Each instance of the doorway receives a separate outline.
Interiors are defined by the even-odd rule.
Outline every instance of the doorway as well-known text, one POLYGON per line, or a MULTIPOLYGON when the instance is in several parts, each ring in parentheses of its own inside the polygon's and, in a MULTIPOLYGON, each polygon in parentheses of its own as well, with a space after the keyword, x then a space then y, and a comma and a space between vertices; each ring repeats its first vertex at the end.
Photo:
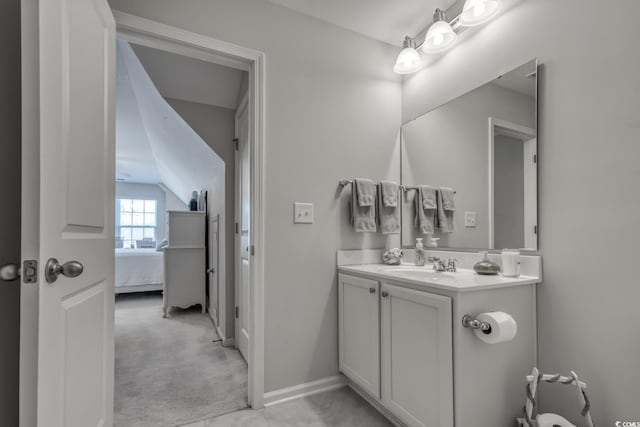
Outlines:
POLYGON ((535 129, 496 118, 489 118, 489 247, 500 249, 508 247, 537 251, 537 138, 535 129))
POLYGON ((232 221, 234 214, 235 119, 240 99, 245 99, 248 91, 248 72, 119 39, 116 43, 116 120, 115 269, 115 347, 114 426, 175 426, 210 418, 247 407, 247 365, 239 351, 227 338, 233 335, 233 324, 220 322, 219 287, 233 290, 233 270, 227 267, 233 263, 232 221))

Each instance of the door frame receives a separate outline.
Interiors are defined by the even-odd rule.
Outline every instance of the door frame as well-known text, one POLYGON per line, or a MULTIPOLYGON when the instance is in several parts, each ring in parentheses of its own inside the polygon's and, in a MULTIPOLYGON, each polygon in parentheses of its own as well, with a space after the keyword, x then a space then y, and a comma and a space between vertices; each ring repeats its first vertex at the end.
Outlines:
MULTIPOLYGON (((252 408, 262 408, 264 404, 264 307, 265 207, 265 54, 259 51, 226 42, 116 10, 112 10, 116 23, 117 37, 139 44, 210 62, 231 67, 249 72, 250 154, 250 195, 251 211, 250 222, 251 226, 250 245, 254 248, 250 265, 250 323, 251 331, 249 349, 248 399, 252 408)), ((218 316, 225 316, 222 308, 218 316)))
POLYGON ((495 136, 500 135, 510 136, 523 141, 524 145, 525 205, 524 209, 525 217, 525 247, 527 242, 534 242, 533 247, 517 248, 525 250, 538 251, 537 225, 537 134, 535 129, 492 117, 488 117, 488 158, 489 162, 488 175, 488 194, 489 248, 494 249, 495 241, 495 216, 494 201, 495 163, 494 159, 495 145, 495 136), (534 155, 535 161, 529 161, 534 155))

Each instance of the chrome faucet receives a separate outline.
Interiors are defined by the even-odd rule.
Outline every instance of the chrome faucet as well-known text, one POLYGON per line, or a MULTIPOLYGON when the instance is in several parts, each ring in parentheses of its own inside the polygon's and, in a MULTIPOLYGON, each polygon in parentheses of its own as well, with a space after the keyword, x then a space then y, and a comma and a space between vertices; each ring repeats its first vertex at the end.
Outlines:
POLYGON ((447 262, 446 269, 447 272, 456 272, 457 270, 457 264, 461 263, 462 262, 458 259, 453 258, 449 258, 447 262))
POLYGON ((442 272, 446 271, 447 267, 444 260, 441 259, 437 257, 429 257, 427 260, 428 262, 433 264, 433 270, 438 272, 442 272))

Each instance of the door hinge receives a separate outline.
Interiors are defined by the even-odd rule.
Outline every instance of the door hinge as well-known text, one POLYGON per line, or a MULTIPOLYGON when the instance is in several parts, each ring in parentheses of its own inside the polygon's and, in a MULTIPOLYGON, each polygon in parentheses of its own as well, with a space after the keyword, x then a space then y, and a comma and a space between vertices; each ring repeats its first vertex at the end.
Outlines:
POLYGON ((534 154, 533 157, 533 163, 537 163, 537 154, 534 154))
POLYGON ((235 317, 236 319, 239 318, 239 308, 237 305, 235 308, 235 317))
POLYGON ((239 149, 239 140, 238 138, 234 138, 233 141, 235 145, 235 150, 238 151, 239 149))
POLYGON ((37 261, 35 260, 24 260, 23 265, 22 272, 23 282, 27 284, 33 284, 37 283, 38 276, 37 261))
POLYGON ((250 250, 250 255, 253 256, 255 255, 255 250, 253 245, 251 245, 250 250))
POLYGON ((538 233, 538 229, 537 225, 534 225, 534 234, 537 234, 538 233))
POLYGON ((237 221, 235 224, 235 234, 239 234, 239 224, 237 221))

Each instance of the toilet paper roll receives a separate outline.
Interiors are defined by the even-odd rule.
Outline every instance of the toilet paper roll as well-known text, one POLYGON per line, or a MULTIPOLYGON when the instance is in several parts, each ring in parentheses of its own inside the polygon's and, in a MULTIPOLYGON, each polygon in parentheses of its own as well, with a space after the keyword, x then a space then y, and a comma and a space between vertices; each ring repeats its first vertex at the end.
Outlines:
POLYGON ((486 322, 491 325, 491 329, 488 331, 484 331, 476 328, 475 333, 478 338, 484 342, 489 344, 493 344, 511 341, 516 336, 517 330, 517 324, 513 317, 507 313, 503 312, 489 312, 480 314, 475 318, 481 322, 486 322))

